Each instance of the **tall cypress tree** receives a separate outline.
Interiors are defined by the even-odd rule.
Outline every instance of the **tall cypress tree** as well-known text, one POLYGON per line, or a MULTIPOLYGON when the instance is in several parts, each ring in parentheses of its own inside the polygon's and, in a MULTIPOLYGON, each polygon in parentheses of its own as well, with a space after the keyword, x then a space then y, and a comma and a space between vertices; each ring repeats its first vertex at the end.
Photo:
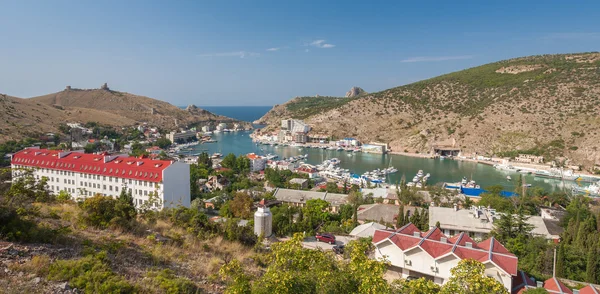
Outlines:
POLYGON ((404 208, 404 204, 402 203, 400 203, 399 210, 396 222, 398 228, 402 227, 405 224, 404 219, 405 221, 404 208))
POLYGON ((590 283, 597 283, 597 276, 598 254, 598 250, 594 248, 590 248, 588 252, 586 270, 586 281, 590 283))
POLYGON ((564 276, 565 258, 565 246, 562 242, 559 246, 558 251, 556 263, 556 276, 558 277, 562 277, 564 276))

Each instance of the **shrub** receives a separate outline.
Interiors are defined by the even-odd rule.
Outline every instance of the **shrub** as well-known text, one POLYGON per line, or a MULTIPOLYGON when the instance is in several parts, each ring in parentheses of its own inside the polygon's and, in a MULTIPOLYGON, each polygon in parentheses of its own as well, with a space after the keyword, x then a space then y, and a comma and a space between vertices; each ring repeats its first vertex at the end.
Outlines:
POLYGON ((84 290, 85 293, 135 293, 136 288, 124 279, 116 274, 111 270, 109 260, 105 251, 102 251, 97 254, 88 256, 75 260, 59 260, 50 266, 48 277, 49 280, 60 281, 69 281, 72 287, 84 290))
POLYGON ((82 212, 80 216, 81 221, 86 224, 98 228, 106 228, 110 226, 124 227, 128 227, 136 214, 135 209, 127 197, 120 197, 118 200, 105 196, 98 195, 87 199, 81 204, 82 212))
POLYGON ((167 269, 161 271, 149 272, 146 277, 150 278, 153 284, 163 290, 164 292, 169 294, 174 293, 196 293, 198 290, 196 286, 193 282, 186 278, 182 278, 175 276, 174 271, 167 269))

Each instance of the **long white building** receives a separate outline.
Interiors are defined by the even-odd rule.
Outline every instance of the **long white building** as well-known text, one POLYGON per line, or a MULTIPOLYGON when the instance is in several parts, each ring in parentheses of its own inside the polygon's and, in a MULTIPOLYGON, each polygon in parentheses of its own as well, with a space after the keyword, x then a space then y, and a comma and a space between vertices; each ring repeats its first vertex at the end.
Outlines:
POLYGON ((27 148, 12 155, 11 160, 12 175, 14 180, 26 170, 31 170, 35 178, 39 180, 46 176, 48 186, 51 192, 57 194, 61 191, 67 191, 75 199, 80 199, 100 194, 106 196, 118 197, 123 189, 130 191, 134 199, 134 204, 138 207, 149 201, 149 196, 152 192, 157 194, 159 201, 153 205, 155 209, 180 206, 190 207, 190 174, 189 165, 179 162, 131 157, 126 155, 86 154, 81 151, 63 151, 34 148, 27 148))

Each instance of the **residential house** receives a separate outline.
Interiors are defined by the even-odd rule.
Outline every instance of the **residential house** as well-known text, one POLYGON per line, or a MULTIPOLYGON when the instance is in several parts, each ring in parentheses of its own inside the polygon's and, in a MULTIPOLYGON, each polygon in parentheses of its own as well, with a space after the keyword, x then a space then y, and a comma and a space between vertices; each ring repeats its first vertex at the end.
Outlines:
MULTIPOLYGON (((357 219, 359 223, 363 223, 372 221, 375 222, 382 222, 388 224, 395 224, 399 213, 399 206, 391 204, 382 204, 376 203, 374 204, 368 204, 360 205, 358 209, 357 215, 357 219)), ((405 215, 410 215, 414 212, 416 208, 411 206, 404 206, 404 211, 405 215)))
POLYGON ((304 207, 307 201, 313 199, 321 199, 326 201, 330 203, 330 209, 332 212, 336 212, 339 210, 339 206, 347 203, 347 195, 334 193, 311 191, 277 188, 275 191, 274 196, 277 200, 287 204, 299 207, 304 207))
POLYGON ((146 152, 148 152, 150 154, 154 154, 158 155, 164 150, 157 146, 151 146, 153 147, 146 148, 146 152))
MULTIPOLYGON (((468 234, 472 238, 481 240, 493 230, 495 221, 501 217, 502 213, 497 212, 493 209, 482 207, 472 206, 471 209, 459 209, 455 204, 454 208, 439 207, 429 206, 429 225, 434 226, 439 221, 440 227, 446 235, 452 236, 457 235, 463 232, 468 234)), ((527 222, 533 226, 532 234, 545 237, 550 240, 554 240, 558 241, 562 232, 562 227, 558 226, 557 221, 542 218, 541 216, 529 216, 527 222)))
POLYGON ((300 178, 294 178, 289 181, 289 183, 292 185, 298 185, 299 189, 307 189, 308 187, 309 181, 308 179, 300 178))
POLYGON ((206 189, 210 192, 218 190, 223 190, 230 185, 230 181, 225 177, 221 175, 217 175, 213 176, 210 176, 207 181, 205 185, 206 189))
POLYGON ((308 164, 304 164, 297 168, 296 171, 297 173, 302 174, 306 174, 308 175, 310 179, 318 178, 319 177, 319 173, 317 169, 313 166, 308 164))
POLYGON ((376 230, 388 230, 389 228, 384 225, 374 222, 368 222, 370 223, 365 223, 360 225, 356 227, 351 231, 349 235, 358 238, 367 238, 371 237, 372 238, 376 230))
POLYGON ((451 270, 463 259, 473 259, 484 263, 486 276, 494 278, 503 285, 509 291, 511 290, 513 277, 517 276, 517 270, 518 258, 507 250, 504 246, 493 237, 482 242, 477 243, 466 234, 462 233, 453 237, 446 236, 439 228, 435 227, 426 232, 421 232, 414 224, 410 223, 393 232, 378 229, 375 233, 372 241, 376 248, 375 253, 375 258, 389 261, 391 266, 388 271, 397 273, 399 278, 416 277, 423 277, 443 286, 451 276, 451 270))
POLYGON ((397 192, 395 188, 378 187, 376 188, 365 188, 361 189, 361 193, 365 196, 370 195, 376 200, 381 198, 382 203, 389 204, 400 205, 400 202, 398 198, 397 192))

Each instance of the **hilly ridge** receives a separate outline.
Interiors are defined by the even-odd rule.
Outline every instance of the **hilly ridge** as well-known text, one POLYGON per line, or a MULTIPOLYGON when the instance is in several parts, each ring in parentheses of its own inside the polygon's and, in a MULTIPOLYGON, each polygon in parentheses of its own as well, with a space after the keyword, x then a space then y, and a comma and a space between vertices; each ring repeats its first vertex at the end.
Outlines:
MULTIPOLYGON (((208 121, 237 122, 233 119, 215 114, 191 105, 185 109, 181 109, 169 103, 147 97, 107 89, 74 89, 67 87, 64 91, 26 99, 18 98, 0 94, 0 141, 23 138, 46 132, 57 132, 59 123, 72 122, 83 122, 94 121, 105 125, 120 126, 127 126, 145 122, 168 130, 208 121)), ((240 123, 246 127, 250 124, 240 123)))
POLYGON ((258 121, 269 125, 267 130, 276 128, 278 120, 289 117, 303 119, 312 125, 315 132, 324 132, 338 137, 354 136, 363 141, 377 140, 389 143, 394 152, 429 152, 433 145, 455 140, 456 144, 465 152, 491 155, 513 154, 517 152, 540 153, 540 148, 552 144, 557 146, 551 154, 543 154, 551 160, 555 157, 567 156, 579 164, 587 166, 600 162, 600 152, 598 145, 600 138, 600 53, 580 53, 523 57, 488 64, 444 75, 407 85, 353 98, 311 97, 297 97, 281 105, 277 105, 258 121))

